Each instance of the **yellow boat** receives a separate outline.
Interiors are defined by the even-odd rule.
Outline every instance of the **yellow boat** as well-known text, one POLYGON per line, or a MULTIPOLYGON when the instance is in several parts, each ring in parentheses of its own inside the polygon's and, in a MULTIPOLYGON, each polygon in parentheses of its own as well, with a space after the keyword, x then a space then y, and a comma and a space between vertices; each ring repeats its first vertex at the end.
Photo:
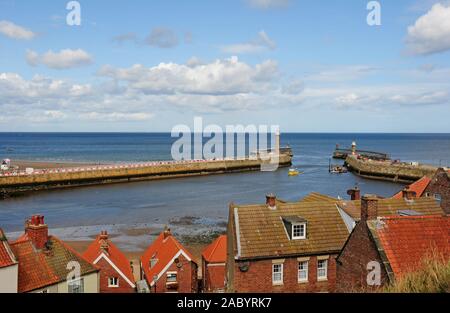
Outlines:
POLYGON ((289 170, 288 175, 291 176, 299 176, 297 175, 301 174, 299 170, 297 169, 292 168, 290 169, 289 170))

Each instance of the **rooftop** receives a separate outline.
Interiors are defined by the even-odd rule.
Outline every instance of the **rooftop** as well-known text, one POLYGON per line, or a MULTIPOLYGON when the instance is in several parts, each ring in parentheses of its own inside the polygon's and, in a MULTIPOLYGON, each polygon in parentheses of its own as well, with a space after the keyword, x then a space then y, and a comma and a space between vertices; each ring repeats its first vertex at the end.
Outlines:
MULTIPOLYGON (((424 176, 424 177, 413 183, 414 184, 409 185, 408 189, 415 192, 417 198, 422 197, 426 189, 431 181, 431 178, 424 176)), ((396 199, 402 199, 403 197, 403 191, 400 191, 391 198, 396 199)))
POLYGON ((223 263, 226 261, 227 253, 227 236, 225 235, 221 235, 214 241, 203 250, 202 257, 209 263, 223 263))
POLYGON ((8 242, 6 237, 2 229, 0 229, 0 268, 7 267, 12 265, 17 264, 17 262, 8 242))
POLYGON ((296 255, 302 255, 323 254, 339 252, 348 237, 349 233, 338 211, 335 202, 338 200, 325 196, 315 194, 301 201, 292 203, 277 203, 277 210, 271 210, 265 204, 255 205, 230 205, 230 225, 232 229, 234 246, 236 259, 247 259, 277 257, 296 255), (282 218, 296 216, 307 222, 306 239, 298 240, 290 240, 282 218), (321 201, 313 201, 312 197, 321 199, 321 201))
MULTIPOLYGON (((424 197, 420 198, 416 198, 412 200, 400 199, 378 199, 378 216, 383 216, 398 215, 400 211, 415 211, 424 215, 442 215, 443 211, 435 199, 428 197, 424 197)), ((361 200, 343 200, 336 203, 338 206, 355 220, 359 220, 361 215, 361 200)))
POLYGON ((373 221, 368 222, 369 227, 376 238, 377 238, 378 250, 384 250, 385 254, 395 276, 397 277, 414 270, 421 266, 421 263, 426 256, 430 256, 437 253, 445 259, 450 261, 450 218, 447 216, 398 216, 394 217, 388 217, 373 221))

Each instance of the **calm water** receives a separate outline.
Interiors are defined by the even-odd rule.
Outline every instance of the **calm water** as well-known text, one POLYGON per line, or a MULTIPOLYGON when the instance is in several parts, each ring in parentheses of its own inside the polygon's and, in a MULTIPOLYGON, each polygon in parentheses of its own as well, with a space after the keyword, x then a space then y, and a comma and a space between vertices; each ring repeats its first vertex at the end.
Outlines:
MULTIPOLYGON (((22 229, 24 220, 33 213, 45 214, 48 223, 53 227, 63 227, 83 225, 103 225, 165 222, 172 218, 188 216, 201 217, 205 220, 226 220, 229 203, 263 203, 265 193, 274 192, 284 200, 296 200, 313 191, 346 198, 346 190, 357 183, 364 193, 376 193, 388 197, 403 187, 398 184, 361 179, 351 174, 339 175, 329 175, 328 170, 329 157, 337 143, 347 147, 355 139, 359 148, 389 153, 393 158, 442 165, 450 165, 450 134, 283 134, 281 144, 290 144, 294 152, 294 165, 306 173, 298 177, 288 177, 286 168, 270 174, 258 172, 133 183, 107 186, 98 186, 38 193, 19 198, 0 201, 0 226, 7 231, 16 231, 22 229)), ((169 134, 84 134, 0 133, 0 158, 37 160, 107 162, 156 160, 170 159, 170 150, 173 140, 169 134)))

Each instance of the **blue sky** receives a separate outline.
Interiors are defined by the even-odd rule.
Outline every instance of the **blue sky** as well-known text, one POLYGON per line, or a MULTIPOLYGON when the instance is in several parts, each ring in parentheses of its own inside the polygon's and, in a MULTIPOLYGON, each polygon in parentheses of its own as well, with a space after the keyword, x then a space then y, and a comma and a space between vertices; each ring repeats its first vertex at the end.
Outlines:
POLYGON ((381 1, 381 26, 369 26, 366 22, 368 1, 307 0, 147 1, 115 1, 97 0, 81 1, 81 26, 70 26, 66 24, 67 1, 24 1, 0 0, 0 131, 169 131, 177 124, 192 125, 194 116, 202 116, 205 124, 279 124, 282 131, 305 132, 450 132, 448 117, 450 109, 450 5, 448 1, 419 0, 381 1))

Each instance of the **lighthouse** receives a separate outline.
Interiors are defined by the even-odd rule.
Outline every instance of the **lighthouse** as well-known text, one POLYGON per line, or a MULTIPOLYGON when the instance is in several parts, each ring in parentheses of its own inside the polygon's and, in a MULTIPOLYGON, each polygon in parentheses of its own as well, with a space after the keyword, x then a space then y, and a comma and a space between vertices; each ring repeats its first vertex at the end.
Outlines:
POLYGON ((356 148, 357 146, 355 141, 353 141, 352 144, 351 148, 352 154, 352 155, 356 155, 356 148))

